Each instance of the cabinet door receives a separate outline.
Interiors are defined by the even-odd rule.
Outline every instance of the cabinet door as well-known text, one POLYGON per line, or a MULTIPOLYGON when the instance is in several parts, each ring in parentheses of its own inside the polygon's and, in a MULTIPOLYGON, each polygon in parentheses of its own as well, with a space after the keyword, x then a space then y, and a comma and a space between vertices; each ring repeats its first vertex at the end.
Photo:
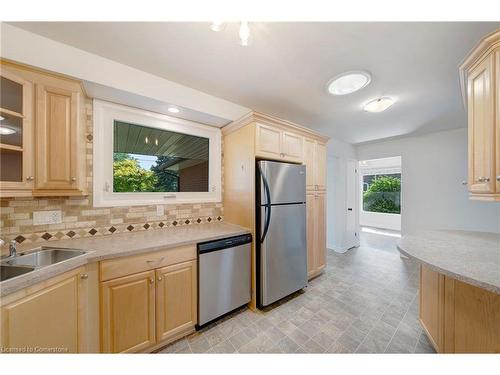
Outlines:
POLYGON ((283 159, 289 161, 298 162, 302 162, 302 147, 303 143, 302 141, 302 137, 296 134, 289 132, 284 131, 282 134, 282 147, 283 159))
POLYGON ((6 197, 11 196, 30 195, 33 188, 34 173, 33 166, 34 157, 32 116, 33 108, 33 84, 11 71, 5 66, 1 66, 0 103, 0 110, 2 133, 0 137, 0 195, 6 197))
POLYGON ((197 284, 196 261, 191 261, 165 267, 156 271, 157 285, 156 295, 157 307, 157 337, 158 341, 169 339, 184 333, 193 329, 197 321, 197 284))
POLYGON ((326 266, 326 199, 326 195, 319 193, 315 195, 314 213, 315 221, 315 227, 314 229, 316 237, 315 240, 315 249, 314 253, 316 268, 317 272, 321 272, 326 266))
POLYGON ((500 88, 500 49, 495 52, 496 68, 495 67, 496 75, 496 80, 495 84, 496 90, 496 96, 495 100, 496 110, 495 109, 496 117, 496 127, 495 131, 496 135, 496 173, 495 177, 496 183, 496 193, 500 195, 500 92, 499 94, 500 88))
POLYGON ((493 55, 490 55, 471 71, 469 72, 468 81, 468 122, 469 144, 469 188, 471 193, 490 193, 494 192, 495 181, 494 158, 494 136, 495 120, 494 115, 493 68, 493 55))
POLYGON ((315 182, 318 190, 326 190, 326 160, 327 158, 326 145, 322 143, 316 143, 315 162, 316 169, 315 176, 315 182))
POLYGON ((137 352, 155 344, 155 275, 154 270, 120 278, 101 283, 101 344, 103 352, 122 353, 137 352))
POLYGON ((305 138, 304 141, 304 159, 303 161, 306 167, 306 190, 315 190, 315 182, 316 178, 315 175, 316 171, 315 160, 315 146, 316 142, 313 140, 305 138))
POLYGON ((273 127, 261 124, 256 124, 256 155, 262 157, 267 157, 275 159, 280 159, 282 151, 281 150, 281 135, 282 131, 273 127))
POLYGON ((443 324, 444 308, 444 277, 438 273, 424 266, 420 266, 420 298, 419 315, 421 323, 431 343, 438 352, 442 352, 443 346, 443 340, 444 328, 443 324))
POLYGON ((315 231, 315 198, 314 193, 306 194, 306 205, 307 241, 307 262, 308 278, 314 277, 316 271, 315 250, 315 244, 316 240, 315 231))
POLYGON ((55 353, 75 353, 82 352, 84 347, 87 298, 86 279, 80 278, 85 269, 80 268, 58 278, 54 283, 50 280, 43 283, 43 287, 32 293, 22 291, 18 293, 25 294, 15 301, 8 302, 1 307, 1 346, 6 349, 25 348, 30 352, 51 350, 55 353))
POLYGON ((79 153, 79 100, 80 93, 64 89, 38 84, 36 93, 37 111, 36 136, 37 155, 36 172, 36 189, 51 190, 74 190, 80 188, 78 179, 79 173, 77 169, 79 153))

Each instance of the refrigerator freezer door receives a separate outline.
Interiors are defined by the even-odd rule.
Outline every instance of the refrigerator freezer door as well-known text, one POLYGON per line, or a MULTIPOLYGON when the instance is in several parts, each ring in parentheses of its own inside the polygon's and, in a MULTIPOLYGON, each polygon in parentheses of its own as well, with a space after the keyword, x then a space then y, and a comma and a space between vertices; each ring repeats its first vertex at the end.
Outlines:
POLYGON ((306 179, 306 171, 305 166, 287 163, 268 161, 258 161, 262 175, 260 180, 265 179, 269 188, 270 194, 270 202, 267 201, 264 181, 260 181, 261 195, 261 205, 266 204, 277 204, 290 203, 305 202, 306 186, 305 177, 306 179))
MULTIPOLYGON (((259 302, 261 306, 266 306, 294 292, 303 288, 307 285, 307 255, 306 232, 306 204, 295 204, 293 205, 280 205, 271 207, 271 216, 269 229, 260 247, 260 292, 259 302)), ((265 207, 261 207, 261 217, 265 217, 265 207)))

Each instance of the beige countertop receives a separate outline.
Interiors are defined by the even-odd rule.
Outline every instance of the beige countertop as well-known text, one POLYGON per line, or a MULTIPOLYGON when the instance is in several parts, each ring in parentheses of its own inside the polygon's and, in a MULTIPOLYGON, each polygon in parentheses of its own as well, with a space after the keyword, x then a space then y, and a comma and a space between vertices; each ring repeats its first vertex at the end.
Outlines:
POLYGON ((398 243, 399 250, 404 254, 440 273, 475 286, 500 294, 500 234, 480 232, 442 230, 444 231, 427 231, 412 235, 405 235, 398 243))
MULTIPOLYGON (((18 276, 0 283, 0 296, 6 295, 86 264, 107 259, 163 250, 170 248, 224 238, 249 233, 249 229, 225 222, 199 224, 119 234, 48 242, 42 246, 78 249, 89 251, 85 255, 77 257, 18 276)), ((31 248, 35 248, 41 245, 20 246, 19 251, 27 251, 31 248)))

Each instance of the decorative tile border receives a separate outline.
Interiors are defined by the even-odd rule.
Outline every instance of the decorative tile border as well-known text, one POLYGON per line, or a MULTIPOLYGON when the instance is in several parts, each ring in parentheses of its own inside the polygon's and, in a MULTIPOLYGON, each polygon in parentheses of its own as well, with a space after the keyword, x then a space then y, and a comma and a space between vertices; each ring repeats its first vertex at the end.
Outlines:
POLYGON ((98 227, 86 228, 64 231, 51 231, 22 235, 18 235, 13 239, 20 244, 47 242, 50 242, 58 240, 82 238, 89 237, 96 237, 100 236, 149 230, 159 230, 171 227, 200 224, 223 221, 223 217, 219 216, 211 218, 213 217, 180 220, 180 221, 175 220, 170 222, 163 221, 132 224, 117 225, 113 225, 105 227, 98 227))

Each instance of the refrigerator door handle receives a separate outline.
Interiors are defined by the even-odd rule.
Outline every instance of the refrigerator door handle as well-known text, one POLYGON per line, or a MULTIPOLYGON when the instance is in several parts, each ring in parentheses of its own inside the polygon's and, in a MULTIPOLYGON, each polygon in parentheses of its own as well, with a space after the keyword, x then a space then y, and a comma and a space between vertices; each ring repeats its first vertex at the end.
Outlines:
POLYGON ((258 165, 264 188, 266 197, 265 210, 266 215, 264 224, 264 228, 263 232, 261 236, 260 243, 263 243, 267 234, 269 228, 271 217, 271 199, 269 186, 267 181, 264 175, 261 167, 260 164, 258 165))

